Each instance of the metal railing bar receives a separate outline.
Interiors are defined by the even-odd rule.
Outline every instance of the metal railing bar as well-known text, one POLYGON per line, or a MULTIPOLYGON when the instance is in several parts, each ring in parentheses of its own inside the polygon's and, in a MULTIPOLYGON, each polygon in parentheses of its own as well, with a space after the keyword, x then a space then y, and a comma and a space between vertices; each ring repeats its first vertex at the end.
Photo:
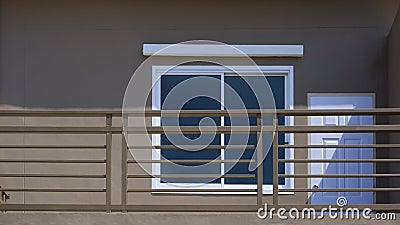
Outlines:
POLYGON ((104 178, 106 177, 105 173, 104 175, 92 175, 90 174, 86 175, 68 174, 0 174, 0 177, 25 177, 36 178, 34 177, 41 178, 39 177, 46 178, 104 178))
POLYGON ((127 178, 253 178, 256 176, 253 174, 227 174, 223 175, 217 174, 173 174, 153 175, 141 174, 138 174, 134 175, 128 175, 127 178))
POLYGON ((106 209, 106 205, 102 204, 103 205, 79 204, 0 204, 0 211, 54 211, 81 211, 90 212, 105 211, 106 209))
POLYGON ((278 177, 295 178, 339 178, 337 177, 344 178, 357 178, 376 177, 400 177, 400 174, 279 174, 278 177))
MULTIPOLYGON (((127 146, 128 144, 124 134, 122 134, 121 137, 121 143, 122 141, 121 148, 121 195, 121 203, 122 205, 126 205, 127 203, 127 197, 128 181, 127 177, 128 165, 128 151, 129 151, 127 146)), ((127 118, 125 115, 122 118, 122 122, 123 124, 127 124, 128 123, 127 118)), ((124 211, 122 212, 127 212, 125 211, 124 211)))
POLYGON ((107 190, 105 189, 69 189, 49 188, 33 188, 35 189, 29 188, 25 188, 27 189, 21 188, 2 188, 0 191, 15 192, 104 192, 107 190))
MULTIPOLYGON (((178 117, 176 116, 184 117, 188 117, 211 116, 257 116, 262 112, 259 110, 242 110, 237 110, 148 110, 144 112, 132 111, 126 111, 126 115, 129 117, 141 117, 143 116, 148 117, 178 117)), ((277 112, 274 110, 264 110, 263 113, 265 115, 273 115, 277 112)))
MULTIPOLYGON (((225 133, 256 133, 258 128, 254 126, 218 126, 214 127, 210 126, 205 126, 201 127, 195 126, 183 126, 179 127, 169 126, 165 126, 161 127, 127 127, 124 131, 131 134, 152 134, 175 133, 185 133, 189 134, 208 133, 218 133, 216 134, 225 133)), ((374 132, 400 132, 400 125, 375 125, 353 126, 303 126, 297 125, 295 126, 278 126, 277 131, 284 133, 351 133, 374 132)), ((0 126, 0 133, 74 133, 97 134, 101 134, 107 132, 107 128, 103 127, 48 127, 34 126, 36 127, 28 126, 0 126)), ((111 127, 110 129, 112 133, 118 133, 122 132, 122 127, 111 127)), ((273 127, 263 126, 263 132, 272 132, 274 131, 273 127)))
POLYGON ((128 189, 128 192, 156 192, 154 193, 161 192, 255 192, 258 190, 256 189, 189 189, 158 189, 144 188, 142 189, 128 189))
POLYGON ((257 116, 257 125, 258 129, 257 136, 257 146, 256 150, 257 158, 257 167, 256 171, 257 177, 257 204, 260 208, 262 206, 263 202, 263 162, 262 164, 263 156, 263 145, 262 141, 263 141, 262 135, 263 135, 261 127, 263 123, 261 115, 257 116))
POLYGON ((141 127, 128 127, 123 130, 129 133, 140 133, 138 134, 147 133, 152 134, 175 133, 227 133, 232 131, 244 133, 253 132, 253 133, 257 132, 257 127, 253 126, 237 126, 233 128, 234 127, 218 126, 202 126, 201 128, 198 126, 153 126, 145 128, 141 127))
POLYGON ((112 182, 111 177, 112 167, 111 162, 112 153, 111 155, 112 147, 112 114, 107 114, 106 117, 106 127, 105 125, 106 131, 107 131, 105 136, 106 142, 106 177, 106 199, 105 203, 107 207, 105 212, 111 212, 111 190, 112 182))
POLYGON ((158 205, 126 205, 126 207, 121 207, 116 205, 112 209, 117 211, 126 210, 130 212, 197 212, 252 212, 256 212, 259 206, 255 205, 248 205, 244 204, 234 205, 218 205, 202 204, 192 205, 188 204, 184 205, 164 205, 160 204, 158 205))
MULTIPOLYGON (((112 209, 118 211, 125 209, 124 210, 135 212, 251 212, 253 213, 257 211, 259 207, 256 205, 242 205, 237 205, 136 205, 116 206, 112 209)), ((343 209, 352 208, 357 208, 361 209, 366 208, 370 208, 375 211, 400 211, 400 204, 372 204, 368 205, 364 204, 360 204, 358 205, 349 205, 342 207, 343 209)), ((284 208, 288 211, 291 209, 296 208, 300 210, 311 207, 317 210, 325 209, 329 207, 329 205, 294 204, 282 204, 278 206, 284 208)), ((271 208, 277 208, 272 203, 268 205, 268 210, 271 210, 271 208)))
POLYGON ((350 148, 400 148, 400 144, 373 144, 367 145, 369 144, 349 145, 351 144, 347 145, 279 145, 279 148, 293 148, 298 149, 303 148, 307 149, 308 148, 350 148))
POLYGON ((283 159, 280 159, 279 162, 294 163, 391 163, 400 162, 400 159, 334 159, 324 160, 304 159, 291 159, 287 160, 283 159))
POLYGON ((305 109, 281 110, 282 109, 274 110, 259 110, 255 109, 245 110, 182 110, 148 110, 144 112, 136 111, 124 111, 128 116, 135 117, 140 117, 144 116, 149 117, 172 116, 190 117, 201 116, 256 116, 260 114, 267 115, 290 116, 319 116, 342 115, 382 115, 400 115, 400 108, 377 108, 373 109, 349 109, 345 110, 339 109, 340 110, 331 109, 327 110, 305 109))
POLYGON ((325 189, 321 188, 315 189, 299 188, 296 188, 292 189, 281 189, 278 191, 283 192, 395 192, 400 191, 400 188, 345 188, 331 189, 327 188, 325 189))
POLYGON ((110 109, 112 110, 107 109, 103 110, 101 109, 95 110, 97 109, 87 109, 83 110, 75 109, 50 110, 27 110, 23 109, 25 110, 0 110, 0 117, 104 117, 108 114, 110 114, 114 116, 119 116, 123 115, 121 109, 110 109))
MULTIPOLYGON (((124 131, 131 133, 145 134, 147 133, 151 134, 174 133, 249 133, 256 133, 258 128, 254 126, 218 126, 214 127, 210 126, 205 126, 201 127, 195 126, 183 126, 179 127, 169 126, 165 126, 161 127, 149 127, 145 128, 141 127, 127 127, 124 131)), ((295 126, 278 126, 277 131, 285 133, 330 133, 373 132, 400 132, 400 125, 375 125, 353 126, 303 126, 297 125, 295 126)), ((0 132, 3 133, 78 133, 89 133, 87 134, 96 133, 103 133, 107 132, 107 128, 103 127, 61 127, 21 126, 22 127, 14 126, 0 126, 0 132)), ((122 132, 122 127, 111 127, 110 129, 112 133, 122 132)), ((275 130, 271 127, 267 127, 263 126, 263 132, 272 132, 275 130)))
POLYGON ((253 160, 214 160, 210 159, 212 160, 128 160, 128 163, 177 163, 194 164, 198 164, 198 163, 202 164, 207 163, 242 163, 246 164, 250 163, 254 163, 257 161, 253 160))
POLYGON ((28 159, 24 160, 18 159, 0 159, 0 163, 104 163, 107 161, 105 160, 67 160, 69 159, 63 160, 51 160, 33 159, 28 159))
MULTIPOLYGON (((110 205, 110 210, 115 212, 116 211, 121 212, 121 211, 144 212, 254 212, 259 208, 255 205, 192 205, 186 204, 188 205, 110 205)), ((0 211, 89 211, 104 211, 108 208, 104 205, 99 205, 91 204, 93 205, 83 204, 0 204, 0 211)))
MULTIPOLYGON (((120 212, 120 211, 141 212, 256 212, 259 206, 255 205, 202 205, 149 205, 111 205, 111 211, 120 212)), ((0 204, 0 211, 106 211, 106 206, 104 205, 71 204, 0 204)), ((342 207, 344 210, 348 208, 357 208, 362 209, 367 207, 374 211, 400 211, 400 204, 356 204, 354 205, 349 205, 342 207)), ((316 210, 320 210, 329 207, 329 205, 293 204, 283 204, 279 206, 288 210, 295 208, 299 210, 312 207, 316 210)), ((276 206, 272 205, 268 205, 268 210, 276 206)))
MULTIPOLYGON (((169 133, 174 134, 174 133, 178 134, 183 133, 188 134, 211 133, 211 134, 218 133, 216 134, 227 133, 254 133, 258 132, 259 127, 253 126, 200 126, 202 127, 196 126, 152 126, 150 127, 128 127, 123 130, 129 134, 165 134, 169 133)), ((274 128, 271 126, 263 126, 263 132, 274 132, 274 128)))
POLYGON ((285 133, 350 133, 377 132, 400 132, 400 125, 374 125, 352 126, 304 126, 297 125, 293 126, 278 126, 277 130, 280 132, 285 133))
POLYGON ((14 148, 21 149, 64 149, 105 149, 105 145, 95 145, 91 146, 87 145, 68 145, 70 146, 62 145, 0 145, 0 149, 6 148, 7 149, 16 149, 14 148))
MULTIPOLYGON (((274 135, 272 153, 272 163, 273 167, 272 170, 273 177, 272 181, 273 189, 273 203, 274 205, 278 205, 279 203, 279 181, 278 176, 279 172, 278 167, 279 154, 278 156, 279 151, 278 146, 279 140, 279 136, 277 132, 275 132, 274 135)), ((276 118, 274 118, 274 123, 275 127, 278 127, 278 119, 276 118)))
MULTIPOLYGON (((349 208, 357 208, 359 209, 370 208, 374 211, 400 211, 400 204, 350 204, 345 206, 341 207, 344 211, 345 210, 349 208)), ((283 205, 279 205, 279 207, 282 207, 288 210, 292 208, 296 208, 300 210, 307 208, 312 208, 319 211, 320 210, 324 208, 328 208, 329 206, 330 205, 314 204, 281 204, 283 205)), ((275 206, 272 205, 267 207, 269 209, 275 206)))
POLYGON ((181 145, 177 146, 173 145, 157 145, 153 146, 129 146, 130 149, 139 150, 159 149, 178 150, 189 150, 191 149, 196 150, 200 148, 200 149, 213 150, 219 150, 223 149, 234 150, 253 149, 255 149, 256 145, 231 145, 227 146, 219 145, 209 145, 205 147, 204 147, 200 145, 181 145))
POLYGON ((373 109, 329 109, 325 110, 309 109, 301 109, 283 110, 279 109, 275 110, 259 110, 255 109, 245 110, 147 110, 143 111, 133 110, 124 110, 122 113, 121 109, 87 109, 83 110, 75 109, 51 110, 24 110, 0 110, 0 116, 3 117, 79 117, 102 117, 110 114, 116 117, 120 117, 123 113, 128 116, 135 117, 140 117, 144 115, 148 117, 171 115, 188 116, 223 116, 236 115, 234 116, 246 115, 255 116, 261 113, 265 115, 271 115, 276 114, 280 116, 318 116, 341 115, 400 115, 400 108, 377 108, 373 109))
MULTIPOLYGON (((0 133, 77 133, 82 134, 80 133, 89 134, 103 134, 107 132, 109 128, 103 127, 69 127, 65 126, 61 127, 51 126, 0 126, 0 133)), ((118 132, 122 132, 122 127, 111 127, 110 130, 114 133, 118 132)))
POLYGON ((358 116, 370 116, 377 115, 375 116, 381 115, 379 116, 386 115, 400 115, 400 108, 377 108, 373 109, 326 109, 322 110, 318 109, 303 109, 283 110, 279 110, 281 109, 276 110, 277 115, 282 116, 349 116, 353 115, 358 116))

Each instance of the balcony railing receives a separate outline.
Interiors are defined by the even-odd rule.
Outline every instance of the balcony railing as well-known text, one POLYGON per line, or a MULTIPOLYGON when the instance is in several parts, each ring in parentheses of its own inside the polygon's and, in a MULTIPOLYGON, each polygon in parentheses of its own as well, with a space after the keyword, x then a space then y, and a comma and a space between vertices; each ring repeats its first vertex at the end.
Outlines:
MULTIPOLYGON (((64 110, 60 111, 32 110, 6 110, 0 111, 1 124, 0 129, 0 135, 29 135, 32 140, 37 134, 50 135, 60 134, 73 135, 100 135, 103 140, 103 144, 84 144, 68 142, 70 144, 20 144, 8 144, 0 143, 0 151, 9 150, 15 150, 32 151, 45 149, 53 151, 60 150, 64 152, 75 150, 96 150, 103 151, 103 159, 67 159, 61 157, 55 159, 41 158, 18 158, 0 157, 0 165, 3 169, 10 165, 35 165, 53 164, 61 166, 67 164, 79 165, 84 168, 94 164, 104 166, 96 173, 74 173, 64 169, 62 173, 47 172, 31 173, 0 172, 0 181, 2 196, 10 195, 11 199, 6 204, 0 204, 0 211, 103 211, 107 212, 150 211, 197 211, 254 212, 267 201, 269 207, 296 208, 300 209, 312 207, 318 210, 327 205, 311 205, 304 201, 300 204, 294 203, 280 202, 284 192, 300 193, 333 192, 400 192, 400 187, 376 187, 364 189, 356 188, 341 188, 315 189, 295 184, 294 188, 285 189, 279 188, 279 178, 292 178, 296 179, 321 178, 399 178, 400 174, 393 173, 355 174, 313 174, 309 173, 278 174, 278 163, 291 163, 295 165, 301 165, 315 163, 400 163, 399 158, 347 159, 328 159, 320 160, 305 158, 282 159, 278 158, 278 152, 290 149, 297 151, 311 151, 316 148, 358 148, 391 149, 396 150, 400 148, 400 144, 379 141, 375 144, 361 145, 322 145, 300 144, 297 140, 291 144, 279 144, 278 133, 293 134, 332 133, 372 133, 382 135, 400 132, 400 124, 390 124, 350 126, 317 126, 301 125, 279 125, 277 117, 302 118, 305 122, 311 116, 356 116, 393 117, 400 116, 400 109, 364 109, 362 110, 277 110, 276 112, 255 110, 241 111, 207 110, 203 111, 179 111, 179 117, 208 116, 212 117, 233 116, 254 116, 258 118, 257 126, 241 127, 217 126, 215 131, 210 128, 209 132, 224 133, 242 133, 247 129, 250 133, 274 132, 274 139, 272 145, 273 164, 272 195, 266 195, 263 191, 263 163, 258 166, 256 176, 257 184, 255 189, 196 189, 195 193, 242 192, 249 192, 254 199, 252 204, 216 204, 135 204, 135 199, 128 203, 129 194, 146 193, 151 195, 159 193, 175 193, 194 192, 194 190, 177 188, 173 189, 153 189, 150 184, 145 188, 130 188, 130 182, 141 183, 143 179, 150 179, 156 177, 171 177, 180 178, 186 176, 178 174, 159 175, 145 174, 131 174, 127 166, 142 163, 154 164, 163 162, 159 160, 152 160, 142 161, 129 158, 129 149, 140 149, 150 151, 154 149, 174 148, 174 146, 142 146, 138 145, 128 146, 123 135, 122 122, 125 118, 120 110, 64 110), (41 193, 50 198, 52 193, 103 193, 104 203, 81 203, 77 204, 59 203, 30 203, 25 198, 19 202, 13 202, 13 196, 19 193, 41 193), (80 187, 35 188, 6 185, 2 183, 6 179, 50 179, 65 180, 83 179, 87 181, 80 187), (33 119, 47 119, 56 118, 61 121, 65 119, 78 118, 82 120, 99 119, 105 123, 101 126, 65 125, 47 125, 32 123, 34 125, 18 124, 9 125, 7 121, 14 118, 33 119), (115 168, 111 159, 112 152, 117 150, 113 144, 116 140, 116 134, 122 140, 120 168, 117 172, 111 173, 115 168), (272 126, 267 126, 261 129, 261 120, 264 115, 275 115, 272 126), (101 181, 104 186, 97 188, 92 188, 87 182, 93 181, 101 181), (119 174, 120 185, 114 185, 115 174, 119 174), (118 201, 113 201, 113 193, 119 193, 118 201)), ((208 132, 207 127, 169 127, 165 130, 161 127, 148 125, 145 129, 141 127, 128 127, 124 131, 136 134, 163 134, 167 132, 199 133, 208 132)), ((400 211, 400 203, 382 203, 384 204, 348 205, 344 207, 368 207, 376 211, 400 211)), ((177 115, 174 111, 152 111, 145 112, 145 117, 156 117, 177 115)), ((256 146, 236 146, 240 148, 255 148, 259 157, 263 155, 259 139, 256 146)), ((226 174, 221 176, 237 178, 249 178, 251 174, 226 174)), ((200 160, 180 160, 179 163, 205 163, 200 160)), ((141 117, 143 113, 128 112, 130 117, 141 117)), ((196 177, 207 177, 207 174, 195 174, 196 177)), ((209 146, 209 148, 224 148, 227 146, 209 146)), ((243 164, 251 161, 242 160, 243 164)))

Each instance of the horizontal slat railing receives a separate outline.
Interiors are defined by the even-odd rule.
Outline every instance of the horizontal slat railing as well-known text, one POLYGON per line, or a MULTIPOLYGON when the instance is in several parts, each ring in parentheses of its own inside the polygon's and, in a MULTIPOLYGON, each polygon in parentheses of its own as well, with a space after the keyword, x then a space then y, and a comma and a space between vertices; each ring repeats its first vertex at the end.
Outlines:
POLYGON ((79 145, 28 145, 22 144, 24 145, 0 145, 0 149, 4 148, 8 149, 12 149, 16 148, 21 149, 105 149, 106 147, 105 145, 101 146, 97 146, 79 145))
POLYGON ((63 160, 44 160, 30 159, 26 160, 10 159, 0 159, 0 163, 104 163, 107 161, 105 160, 89 160, 91 159, 85 160, 67 160, 69 159, 63 160))
POLYGON ((90 174, 85 175, 73 174, 46 174, 42 173, 34 174, 25 174, 27 173, 19 174, 15 173, 12 173, 8 174, 0 174, 0 177, 20 177, 39 178, 105 178, 106 176, 107 175, 94 174, 96 175, 90 174))
MULTIPOLYGON (((0 133, 37 133, 46 134, 50 133, 55 134, 103 134, 109 130, 105 127, 54 127, 56 126, 48 127, 42 127, 34 126, 36 127, 29 126, 25 127, 15 126, 3 126, 1 127, 0 128, 0 133)), ((111 132, 116 133, 121 133, 123 128, 119 127, 113 127, 112 129, 111 127, 111 132)))
POLYGON ((173 116, 189 117, 200 116, 256 116, 260 114, 267 115, 290 116, 318 116, 357 115, 364 115, 385 116, 400 115, 400 108, 378 108, 374 109, 347 109, 349 110, 341 109, 337 110, 333 109, 325 110, 319 110, 315 109, 311 110, 305 109, 283 110, 257 110, 253 109, 245 110, 150 110, 144 111, 130 110, 126 110, 123 112, 119 109, 109 110, 95 110, 91 109, 79 110, 21 110, 0 110, 0 117, 104 117, 107 115, 111 115, 114 117, 120 117, 123 113, 127 115, 131 117, 141 117, 145 116, 148 117, 173 116))
POLYGON ((218 174, 174 174, 154 175, 140 174, 136 174, 134 175, 129 175, 126 177, 131 178, 253 178, 256 176, 253 174, 226 174, 222 175, 218 174))
MULTIPOLYGON (((36 158, 32 159, 26 158, 20 159, 0 158, 0 164, 7 165, 27 164, 34 165, 50 164, 53 166, 79 165, 84 167, 92 165, 101 165, 107 168, 107 157, 104 151, 110 144, 104 139, 105 143, 100 145, 78 144, 10 144, 6 144, 0 143, 0 151, 13 149, 14 150, 26 150, 32 153, 38 150, 55 151, 59 154, 78 150, 103 151, 104 159, 82 159, 78 158, 74 159, 62 158, 40 159, 36 158)), ((105 125, 96 127, 55 125, 51 126, 40 125, 36 126, 24 126, 20 125, 12 126, 0 126, 0 133, 22 135, 28 134, 69 135, 89 135, 93 134, 100 135, 105 135, 109 132, 118 133, 122 133, 122 127, 116 127, 110 128, 105 125)), ((62 118, 66 117, 71 118, 104 118, 121 115, 123 114, 117 110, 113 111, 95 110, 54 110, 50 111, 44 110, 1 110, 0 117, 19 117, 52 118, 57 117, 62 118)), ((77 173, 69 172, 66 168, 63 173, 50 171, 46 171, 46 173, 5 173, 0 170, 0 178, 9 179, 14 179, 27 178, 39 181, 43 179, 57 180, 57 183, 76 183, 76 179, 89 181, 106 183, 106 180, 110 180, 111 173, 107 171, 95 174, 81 172, 77 173)), ((0 190, 2 192, 11 193, 11 199, 15 193, 97 193, 103 193, 107 196, 111 196, 111 188, 106 187, 98 188, 87 188, 87 186, 75 188, 70 187, 62 188, 57 187, 51 188, 27 188, 5 187, 4 184, 0 190)), ((8 210, 24 211, 30 209, 44 211, 54 211, 52 210, 42 210, 47 207, 41 207, 42 204, 25 204, 4 204, 0 206, 0 211, 8 210)), ((61 203, 57 204, 51 204, 55 209, 60 208, 65 208, 67 212, 70 205, 61 203)), ((105 212, 111 205, 111 201, 106 201, 102 207, 105 212)), ((77 207, 75 211, 86 211, 85 206, 77 207)), ((96 207, 88 206, 89 211, 96 210, 96 207)))
MULTIPOLYGON (((279 159, 277 155, 279 151, 283 151, 287 149, 314 151, 321 148, 376 149, 400 148, 400 144, 387 143, 351 145, 323 145, 293 144, 278 144, 278 133, 287 134, 338 133, 400 133, 400 124, 367 125, 355 126, 306 126, 302 125, 282 126, 277 124, 269 126, 236 126, 224 126, 206 127, 186 126, 178 127, 168 126, 128 127, 116 126, 112 124, 113 118, 120 118, 126 122, 126 117, 159 117, 164 116, 195 117, 210 116, 214 117, 233 116, 251 116, 258 117, 260 122, 263 116, 285 117, 336 116, 342 115, 351 116, 400 116, 400 109, 386 109, 336 110, 226 110, 162 110, 149 110, 141 112, 135 111, 105 110, 0 110, 0 117, 36 117, 101 118, 105 118, 105 125, 99 126, 0 126, 0 134, 55 134, 104 135, 104 144, 96 145, 84 145, 76 144, 66 145, 48 144, 0 144, 0 151, 7 149, 19 149, 30 150, 43 149, 55 151, 63 150, 67 151, 78 150, 105 150, 104 159, 16 159, 0 158, 0 163, 4 165, 23 163, 34 164, 44 164, 103 165, 106 171, 98 174, 66 173, 6 173, 0 172, 0 178, 24 178, 41 179, 45 178, 101 180, 106 185, 102 188, 27 188, 1 187, 0 191, 16 193, 24 192, 57 193, 105 193, 105 204, 0 204, 0 211, 103 211, 112 212, 116 211, 159 212, 188 211, 209 212, 213 211, 240 212, 255 212, 264 200, 269 201, 269 207, 296 208, 300 209, 308 207, 312 207, 317 210, 325 205, 295 204, 280 204, 281 193, 352 192, 400 192, 400 187, 350 188, 334 188, 317 189, 305 187, 297 187, 290 189, 279 188, 278 178, 308 179, 313 178, 334 178, 338 177, 349 178, 399 178, 400 174, 393 173, 365 174, 311 174, 307 173, 283 174, 278 173, 278 163, 306 164, 319 163, 399 163, 400 159, 387 158, 383 159, 332 159, 328 160, 304 159, 279 159), (152 146, 128 145, 123 137, 123 150, 121 168, 121 204, 112 204, 111 197, 112 185, 111 170, 111 156, 113 135, 124 133, 132 134, 173 134, 177 133, 192 134, 206 133, 217 134, 275 132, 275 137, 273 145, 273 186, 271 198, 262 193, 262 171, 259 166, 256 174, 164 174, 160 175, 144 174, 129 174, 128 165, 133 165, 141 163, 148 164, 179 163, 186 164, 219 163, 239 163, 243 164, 256 163, 256 160, 189 160, 155 160, 129 159, 128 154, 130 149, 145 151, 156 149, 184 150, 199 149, 196 145, 177 146, 171 145, 158 145, 152 146), (128 195, 132 193, 191 193, 234 194, 243 192, 251 194, 257 198, 253 205, 142 205, 128 204, 128 195), (129 188, 128 181, 138 182, 142 179, 163 178, 213 178, 218 177, 225 178, 257 178, 257 187, 228 189, 206 188, 185 189, 177 188, 129 188)), ((211 150, 241 150, 245 149, 258 151, 257 145, 211 145, 204 148, 211 150)), ((349 205, 345 207, 369 207, 377 211, 400 211, 400 204, 373 204, 371 205, 349 205)))
MULTIPOLYGON (((385 192, 396 191, 400 191, 400 188, 346 188, 345 191, 348 192, 385 192)), ((338 189, 334 188, 334 189, 327 188, 321 189, 316 188, 312 189, 308 188, 295 188, 293 189, 281 189, 278 191, 283 192, 338 192, 338 189)))
MULTIPOLYGON (((229 205, 206 205, 202 204, 190 205, 189 204, 183 205, 163 205, 159 204, 137 205, 119 205, 111 205, 110 210, 113 212, 129 211, 130 212, 248 212, 252 213, 257 212, 259 206, 251 204, 229 205)), ((65 205, 43 204, 26 204, 22 208, 20 204, 8 204, 6 205, 0 205, 1 210, 6 209, 10 211, 46 211, 87 212, 99 212, 106 211, 106 206, 101 204, 71 204, 65 205)), ((400 204, 374 204, 374 211, 398 211, 400 204)), ((308 204, 281 204, 280 207, 286 209, 286 211, 295 208, 299 210, 308 209, 312 206, 308 204)), ((362 209, 366 205, 360 204, 354 204, 342 207, 344 212, 346 209, 357 208, 362 209)), ((313 209, 319 211, 327 207, 326 205, 312 205, 313 209)), ((267 209, 270 210, 276 206, 273 205, 268 205, 267 209)))
POLYGON ((400 148, 400 144, 373 144, 367 145, 361 144, 353 145, 349 144, 347 145, 278 145, 279 148, 284 148, 309 149, 311 150, 317 148, 400 148))
POLYGON ((278 127, 278 132, 285 133, 357 133, 372 132, 376 133, 385 132, 400 132, 400 125, 367 125, 357 126, 353 125, 355 126, 284 126, 278 127))
POLYGON ((253 163, 257 162, 254 160, 138 160, 140 161, 132 160, 128 160, 128 163, 173 163, 180 164, 178 163, 189 164, 196 164, 215 163, 246 163, 244 164, 253 163))
POLYGON ((71 188, 67 189, 49 188, 2 188, 0 191, 11 192, 104 192, 107 190, 105 189, 85 189, 71 188))
POLYGON ((278 162, 297 163, 340 163, 338 162, 347 163, 375 163, 379 162, 382 163, 391 163, 400 162, 400 159, 334 159, 322 160, 304 159, 282 160, 284 159, 280 160, 278 160, 278 162))
MULTIPOLYGON (((152 146, 129 146, 130 149, 140 150, 157 149, 179 150, 195 150, 199 148, 199 146, 195 145, 179 145, 178 147, 173 145, 154 145, 152 146)), ((213 150, 218 150, 225 149, 229 148, 229 150, 234 150, 251 149, 255 149, 256 145, 231 145, 227 146, 221 145, 210 145, 208 146, 202 147, 202 149, 213 150)))

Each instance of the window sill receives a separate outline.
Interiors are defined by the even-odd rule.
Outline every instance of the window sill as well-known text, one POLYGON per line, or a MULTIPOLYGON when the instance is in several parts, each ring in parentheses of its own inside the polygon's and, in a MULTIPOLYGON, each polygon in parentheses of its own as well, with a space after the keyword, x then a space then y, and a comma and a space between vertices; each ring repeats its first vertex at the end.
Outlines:
MULTIPOLYGON (((188 191, 183 192, 171 191, 172 192, 165 191, 161 192, 157 191, 151 192, 152 195, 159 195, 157 194, 164 195, 257 195, 257 193, 255 192, 214 192, 210 191, 210 192, 205 191, 197 192, 195 190, 192 192, 186 192, 188 191)), ((294 192, 280 192, 277 194, 282 195, 294 195, 294 192)), ((272 191, 268 190, 264 190, 263 193, 263 195, 271 195, 273 194, 272 191)))

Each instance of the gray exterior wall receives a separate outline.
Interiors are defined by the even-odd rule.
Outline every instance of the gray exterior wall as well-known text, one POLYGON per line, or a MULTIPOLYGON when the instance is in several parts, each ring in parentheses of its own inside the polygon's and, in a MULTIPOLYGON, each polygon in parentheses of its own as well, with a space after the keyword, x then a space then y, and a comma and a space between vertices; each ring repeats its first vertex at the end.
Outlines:
MULTIPOLYGON (((121 108, 124 91, 132 73, 145 58, 141 53, 143 43, 175 43, 187 40, 200 39, 215 40, 230 44, 304 44, 306 55, 302 58, 255 58, 258 65, 293 65, 295 69, 295 106, 307 107, 307 93, 332 93, 339 92, 376 93, 376 107, 384 107, 388 105, 387 80, 387 37, 398 6, 399 0, 313 1, 309 0, 253 1, 240 2, 190 1, 146 1, 138 3, 127 1, 2 1, 0 7, 0 104, 4 108, 121 108)), ((33 203, 66 200, 73 202, 78 199, 92 202, 95 196, 84 196, 61 194, 51 199, 43 199, 43 194, 28 194, 12 199, 16 202, 23 201, 33 203)), ((131 194, 131 203, 178 203, 184 201, 190 203, 187 196, 156 196, 150 200, 147 194, 131 194)), ((255 198, 199 196, 191 196, 191 201, 197 203, 253 203, 255 198)), ((119 142, 115 141, 113 185, 118 191, 119 179, 119 142)), ((51 168, 46 166, 37 167, 16 165, 14 171, 47 171, 51 168)), ((3 137, 3 141, 34 142, 33 137, 25 136, 12 139, 3 137)), ((77 137, 68 139, 59 137, 50 141, 88 142, 88 139, 77 137)), ((287 197, 283 202, 292 202, 296 199, 303 204, 308 198, 302 194, 297 198, 287 197)), ((29 180, 18 180, 15 185, 35 186, 39 184, 29 180)), ((7 120, 2 123, 29 124, 37 121, 7 120)), ((113 193, 113 203, 119 203, 119 192, 113 193)), ((30 157, 23 153, 11 152, 14 157, 30 157)), ((306 136, 298 136, 297 142, 307 142, 306 136)), ((151 74, 144 78, 151 86, 151 74)), ((299 173, 307 168, 299 166, 295 169, 299 173)), ((306 120, 298 120, 297 124, 306 124, 306 120)), ((93 136, 93 144, 100 141, 93 136)), ((307 157, 303 152, 297 158, 307 157)), ((142 184, 147 187, 149 180, 142 184)), ((304 181, 296 184, 307 185, 304 181)), ((52 180, 47 185, 55 184, 52 180)), ((42 140, 49 138, 43 135, 42 140)))
POLYGON ((148 1, 137 3, 129 1, 49 1, 1 1, 0 22, 1 45, 0 66, 0 100, 2 105, 25 107, 47 107, 51 108, 82 107, 120 107, 125 87, 131 74, 145 58, 141 54, 142 43, 176 43, 182 41, 196 39, 206 39, 219 41, 231 44, 305 44, 305 57, 301 59, 256 59, 260 65, 294 64, 296 70, 295 101, 297 105, 306 105, 306 93, 311 92, 377 92, 377 106, 386 106, 386 38, 396 11, 398 1, 394 0, 381 1, 376 0, 358 1, 296 1, 292 0, 256 2, 251 0, 245 4, 241 2, 188 1, 148 1))
MULTIPOLYGON (((399 89, 400 81, 400 13, 398 12, 393 24, 390 34, 388 38, 388 71, 389 87, 388 85, 389 95, 388 97, 389 101, 389 107, 400 107, 400 87, 399 89)), ((393 158, 400 158, 399 149, 391 149, 387 156, 393 158)), ((400 169, 398 165, 394 164, 389 164, 387 170, 395 173, 399 173, 400 169)), ((396 199, 400 199, 400 193, 393 192, 395 193, 390 193, 389 199, 396 202, 396 199)), ((400 135, 396 134, 391 134, 391 143, 399 143, 400 135)), ((393 178, 389 180, 388 179, 389 185, 395 186, 400 184, 400 179, 393 178)), ((391 119, 391 123, 400 124, 400 117, 395 117, 391 119)))

